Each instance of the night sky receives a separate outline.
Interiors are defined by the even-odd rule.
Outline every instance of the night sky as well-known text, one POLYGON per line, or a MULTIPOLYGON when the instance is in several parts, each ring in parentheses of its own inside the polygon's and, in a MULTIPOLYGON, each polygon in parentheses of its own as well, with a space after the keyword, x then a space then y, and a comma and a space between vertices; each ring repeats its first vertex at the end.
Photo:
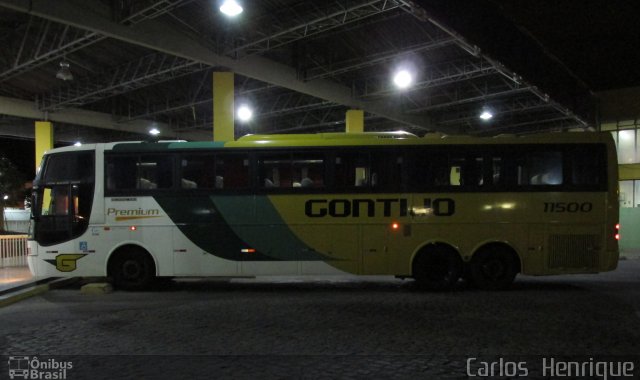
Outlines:
POLYGON ((5 138, 7 137, 0 137, 0 155, 9 158, 11 161, 23 174, 25 181, 31 181, 35 175, 35 144, 33 140, 5 138))

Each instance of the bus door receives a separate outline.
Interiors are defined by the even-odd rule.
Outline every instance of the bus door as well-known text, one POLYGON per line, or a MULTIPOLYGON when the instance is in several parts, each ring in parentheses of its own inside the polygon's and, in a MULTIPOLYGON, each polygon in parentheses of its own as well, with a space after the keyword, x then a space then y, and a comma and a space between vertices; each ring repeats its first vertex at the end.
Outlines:
POLYGON ((380 274, 389 274, 389 259, 389 232, 390 226, 375 224, 367 224, 360 226, 360 233, 362 265, 362 273, 371 275, 380 274))
POLYGON ((75 184, 64 184, 60 185, 42 185, 35 192, 35 201, 34 218, 37 222, 37 227, 34 232, 35 238, 39 244, 46 246, 66 242, 84 233, 88 226, 92 197, 92 189, 90 188, 83 193, 83 185, 75 184))
POLYGON ((527 267, 522 268, 524 273, 531 274, 544 274, 547 269, 547 246, 546 242, 548 234, 547 229, 547 224, 543 223, 531 223, 528 228, 528 240, 526 256, 523 262, 527 267))

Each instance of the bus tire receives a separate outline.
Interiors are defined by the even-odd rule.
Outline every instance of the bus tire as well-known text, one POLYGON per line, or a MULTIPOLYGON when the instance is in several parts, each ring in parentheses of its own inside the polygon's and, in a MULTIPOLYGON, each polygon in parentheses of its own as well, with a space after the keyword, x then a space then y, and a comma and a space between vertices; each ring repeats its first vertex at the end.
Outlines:
POLYGON ((468 271, 469 279, 472 285, 483 290, 504 290, 511 286, 518 272, 518 260, 515 252, 507 247, 499 245, 492 245, 478 251, 472 258, 469 264, 468 271))
POLYGON ((147 289, 155 282, 155 264, 149 253, 138 247, 126 247, 115 253, 110 261, 109 268, 109 275, 112 279, 116 288, 126 290, 142 290, 147 289))
POLYGON ((424 248, 418 253, 413 262, 412 269, 413 276, 418 286, 423 289, 441 291, 453 289, 462 274, 462 261, 459 254, 452 248, 445 245, 437 245, 433 244, 424 248))

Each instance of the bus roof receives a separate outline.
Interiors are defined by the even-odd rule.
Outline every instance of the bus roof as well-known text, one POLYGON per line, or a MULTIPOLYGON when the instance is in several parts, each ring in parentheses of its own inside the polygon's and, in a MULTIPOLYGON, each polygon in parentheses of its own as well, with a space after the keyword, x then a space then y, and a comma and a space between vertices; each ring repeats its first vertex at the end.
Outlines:
POLYGON ((180 149, 247 148, 276 147, 317 147, 344 146, 394 146, 423 145, 492 145, 515 144, 542 144, 601 143, 614 144, 611 134, 607 132, 564 132, 527 135, 526 136, 500 135, 491 137, 453 136, 436 133, 429 133, 422 137, 403 131, 395 132, 334 133, 301 134, 247 135, 242 137, 235 141, 225 142, 201 141, 197 142, 175 141, 147 142, 142 141, 132 142, 117 142, 101 144, 90 144, 79 147, 72 146, 54 149, 46 153, 53 153, 67 151, 92 150, 100 146, 106 151, 162 151, 180 149))

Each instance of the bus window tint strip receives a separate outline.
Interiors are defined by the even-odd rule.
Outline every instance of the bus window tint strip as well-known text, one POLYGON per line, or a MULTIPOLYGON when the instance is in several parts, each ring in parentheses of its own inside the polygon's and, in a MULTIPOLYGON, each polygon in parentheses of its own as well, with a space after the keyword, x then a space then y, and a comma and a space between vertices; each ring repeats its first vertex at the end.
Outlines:
POLYGON ((217 154, 182 154, 180 161, 181 162, 179 175, 180 181, 180 188, 185 189, 226 190, 245 189, 249 187, 249 161, 246 155, 228 154, 221 153, 217 154))

